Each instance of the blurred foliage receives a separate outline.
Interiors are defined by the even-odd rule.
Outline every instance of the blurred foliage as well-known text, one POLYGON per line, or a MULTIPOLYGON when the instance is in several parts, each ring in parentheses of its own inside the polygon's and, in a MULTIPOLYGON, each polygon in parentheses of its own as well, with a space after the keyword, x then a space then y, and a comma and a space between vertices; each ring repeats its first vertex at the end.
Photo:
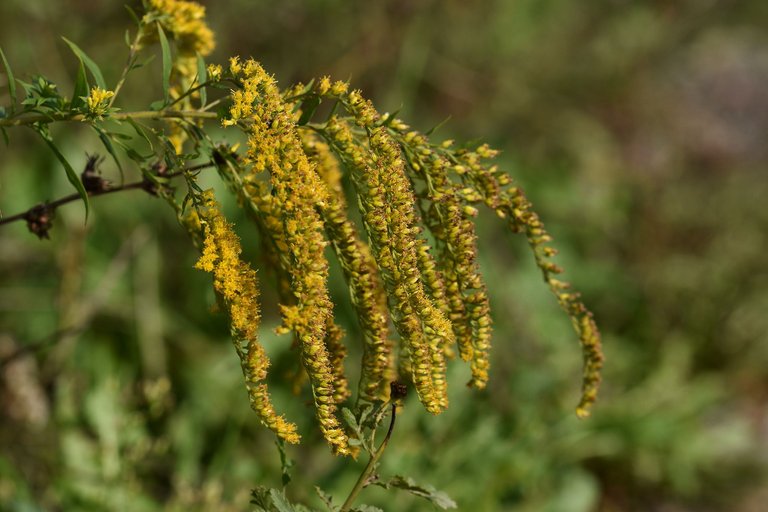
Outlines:
MULTIPOLYGON (((489 217, 480 229, 481 263, 491 286, 495 345, 490 387, 480 394, 462 388, 463 369, 453 369, 450 410, 432 418, 410 401, 404 409, 382 464, 385 472, 420 475, 456 500, 461 511, 761 510, 768 497, 768 271, 765 264, 768 224, 765 135, 768 131, 768 3, 759 0, 597 1, 536 0, 343 2, 338 0, 229 0, 208 5, 221 59, 232 54, 254 55, 285 84, 327 73, 352 80, 383 108, 396 109, 425 130, 451 117, 439 134, 484 139, 505 150, 501 161, 522 182, 559 243, 561 260, 603 329, 607 360, 604 391, 592 419, 578 422, 572 414, 580 363, 569 327, 544 289, 520 239, 510 247, 495 243, 502 228, 489 217)), ((193 256, 170 214, 150 198, 124 195, 94 201, 87 227, 78 205, 60 210, 50 242, 40 242, 19 223, 0 229, 0 355, 29 350, 1 368, 0 507, 4 510, 248 510, 249 490, 258 484, 278 486, 281 474, 277 448, 249 410, 223 318, 205 313, 213 300, 206 277, 192 270, 193 256)), ((72 83, 77 67, 59 35, 79 43, 113 78, 122 66, 122 35, 128 19, 119 3, 6 0, 0 4, 0 44, 22 79, 43 70, 62 83, 72 83)), ((0 205, 5 216, 69 191, 65 175, 31 133, 13 132, 10 146, 0 146, 0 205)), ((289 454, 295 461, 288 496, 321 506, 311 487, 317 484, 342 500, 363 467, 333 459, 313 432, 306 397, 274 397, 309 437, 289 454)), ((295 370, 277 347, 275 299, 264 285, 264 345, 275 349, 273 379, 285 378, 295 370)), ((85 162, 85 152, 98 152, 99 140, 70 127, 62 146, 71 162, 85 162)), ((389 510, 423 510, 425 505, 404 494, 394 502, 381 489, 365 489, 362 500, 389 510)), ((331 291, 343 298, 344 284, 336 272, 331 291)), ((245 231, 245 250, 259 260, 245 231)), ((341 299, 340 317, 354 318, 341 299)), ((357 325, 347 322, 348 335, 354 340, 357 325)), ((4 85, 0 83, 0 104, 7 104, 4 85)))

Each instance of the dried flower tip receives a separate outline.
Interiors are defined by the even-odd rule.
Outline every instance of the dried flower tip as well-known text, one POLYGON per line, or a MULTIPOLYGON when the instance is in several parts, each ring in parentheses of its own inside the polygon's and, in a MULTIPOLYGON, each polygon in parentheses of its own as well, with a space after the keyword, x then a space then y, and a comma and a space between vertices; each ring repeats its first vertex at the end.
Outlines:
POLYGON ((49 239, 49 230, 51 229, 54 216, 54 209, 44 202, 30 209, 24 216, 29 231, 34 234, 40 239, 49 239))

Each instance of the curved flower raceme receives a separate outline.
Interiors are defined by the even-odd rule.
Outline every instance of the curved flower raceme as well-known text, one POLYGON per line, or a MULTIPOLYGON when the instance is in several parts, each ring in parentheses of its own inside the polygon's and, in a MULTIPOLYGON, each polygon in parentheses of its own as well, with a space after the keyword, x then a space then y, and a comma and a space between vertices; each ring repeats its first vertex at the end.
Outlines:
MULTIPOLYGON (((600 336, 591 314, 568 284, 555 278, 562 270, 550 260, 555 253, 542 223, 519 188, 495 166, 485 163, 496 153, 485 145, 472 149, 453 149, 451 141, 438 145, 390 115, 381 116, 359 91, 349 91, 347 84, 324 78, 309 86, 297 85, 282 95, 273 79, 255 60, 230 59, 228 72, 216 69, 216 76, 235 84, 222 126, 239 128, 247 137, 247 150, 239 156, 234 150, 214 155, 219 172, 258 227, 269 266, 275 269, 280 291, 282 323, 277 332, 292 332, 311 387, 318 424, 335 454, 355 453, 337 417, 338 407, 351 395, 344 368, 347 350, 342 329, 336 325, 327 285, 329 265, 324 252, 329 245, 339 262, 362 330, 362 359, 358 401, 386 401, 396 368, 412 382, 426 410, 437 415, 448 406, 447 361, 456 352, 471 365, 470 387, 484 388, 489 380, 491 321, 488 293, 477 263, 476 206, 482 202, 507 221, 512 231, 525 234, 544 277, 579 334, 584 356, 583 391, 576 414, 586 416, 598 390, 602 360, 600 336), (341 176, 348 171, 366 239, 362 239, 345 195, 341 176), (310 122, 319 101, 334 101, 334 107, 323 124, 310 122), (400 339, 398 362, 387 326, 390 317, 400 339), (430 243, 423 228, 429 229, 430 243)), ((237 340, 255 340, 254 322, 243 322, 245 305, 255 301, 255 276, 236 264, 239 246, 234 250, 225 220, 218 218, 210 199, 203 199, 198 221, 205 239, 198 267, 214 273, 216 290, 228 308, 237 340), (246 280, 234 286, 233 275, 246 280)), ((239 347, 254 405, 265 423, 286 440, 298 440, 294 427, 275 414, 265 393, 266 357, 257 342, 239 347)))
POLYGON ((280 223, 279 230, 282 241, 277 244, 281 262, 290 277, 295 304, 281 306, 283 320, 282 333, 293 329, 299 340, 302 360, 311 382, 318 421, 326 439, 337 453, 350 453, 347 436, 336 417, 337 402, 349 393, 339 386, 342 356, 337 336, 329 326, 332 321, 332 306, 327 289, 328 263, 322 254, 327 243, 323 235, 323 222, 316 208, 327 203, 327 190, 303 149, 291 109, 284 101, 274 80, 253 59, 243 62, 235 58, 230 61, 230 71, 242 86, 232 93, 233 102, 228 117, 222 122, 226 126, 239 125, 248 136, 248 151, 243 160, 245 171, 240 178, 245 187, 256 187, 262 173, 269 172, 269 203, 280 223))
POLYGON ((298 443, 300 438, 294 425, 275 412, 265 383, 269 361, 263 347, 258 340, 259 311, 256 272, 240 258, 241 249, 238 237, 222 214, 211 190, 202 193, 199 205, 182 220, 194 238, 202 239, 202 254, 196 264, 196 268, 213 274, 214 288, 221 303, 229 316, 233 340, 245 378, 251 405, 263 424, 272 430, 281 438, 290 443, 298 443))

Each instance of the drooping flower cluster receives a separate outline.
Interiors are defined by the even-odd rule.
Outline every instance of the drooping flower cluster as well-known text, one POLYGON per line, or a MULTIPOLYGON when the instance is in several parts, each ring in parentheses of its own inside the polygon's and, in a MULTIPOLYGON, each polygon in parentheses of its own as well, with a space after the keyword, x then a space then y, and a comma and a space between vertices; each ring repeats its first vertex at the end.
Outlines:
POLYGON ((303 148, 290 105, 285 102, 274 80, 253 60, 242 62, 232 58, 229 70, 242 87, 233 93, 229 117, 223 121, 224 126, 240 125, 248 136, 248 149, 238 178, 245 194, 240 197, 252 201, 254 210, 265 212, 265 227, 274 240, 283 270, 289 277, 294 303, 281 305, 283 321, 281 332, 294 331, 298 339, 302 361, 311 382, 317 417, 325 437, 337 453, 350 453, 347 436, 336 416, 337 404, 348 397, 349 392, 343 370, 343 352, 338 329, 333 323, 332 305, 327 290, 328 263, 322 255, 327 244, 323 234, 324 224, 316 207, 322 208, 328 201, 328 190, 303 148), (270 183, 264 184, 263 173, 268 173, 270 183))
MULTIPOLYGON (((258 228, 265 259, 277 278, 282 320, 278 333, 291 332, 312 391, 316 416, 322 432, 336 454, 352 454, 355 450, 338 418, 338 409, 351 393, 344 366, 347 353, 343 331, 335 322, 327 284, 329 265, 324 253, 329 246, 339 263, 362 330, 362 359, 357 401, 385 401, 396 375, 411 381, 425 409, 436 415, 448 407, 447 361, 457 354, 471 365, 471 387, 482 388, 488 384, 491 329, 491 312, 486 286, 478 268, 475 223, 478 205, 483 204, 507 221, 512 232, 525 233, 545 281, 573 322, 584 351, 583 393, 576 414, 586 416, 596 395, 602 362, 599 333, 590 313, 568 284, 555 278, 562 270, 550 261, 555 252, 541 222, 521 190, 495 166, 485 163, 497 154, 485 145, 470 149, 454 149, 451 141, 435 144, 394 117, 380 114, 358 91, 350 91, 346 82, 332 82, 326 77, 308 86, 299 85, 281 94, 275 81, 256 61, 231 58, 228 70, 209 66, 209 75, 235 84, 222 126, 239 128, 247 137, 246 152, 214 150, 214 159, 220 174, 258 228), (311 122, 317 106, 324 101, 333 105, 323 122, 311 122), (348 203, 343 179, 347 172, 355 200, 348 203), (362 220, 362 231, 353 217, 355 204, 362 220), (396 344, 389 330, 391 319, 400 341, 396 344)), ((239 259, 239 244, 209 195, 204 195, 187 224, 202 234, 203 255, 196 266, 213 273, 217 292, 226 306, 253 404, 263 423, 289 442, 299 441, 294 426, 275 413, 264 384, 268 362, 256 338, 257 312, 254 272, 239 259)), ((300 387, 303 379, 295 378, 294 387, 300 387)))
POLYGON ((202 193, 196 207, 185 216, 182 221, 194 238, 202 241, 202 254, 194 267, 213 274, 215 291, 229 317, 233 341, 244 374, 252 408, 258 415, 262 423, 287 442, 297 443, 300 438, 294 425, 275 412, 265 383, 269 361, 263 347, 258 340, 258 329, 260 317, 258 299, 258 286, 255 271, 241 259, 241 249, 239 239, 223 216, 211 190, 202 193))

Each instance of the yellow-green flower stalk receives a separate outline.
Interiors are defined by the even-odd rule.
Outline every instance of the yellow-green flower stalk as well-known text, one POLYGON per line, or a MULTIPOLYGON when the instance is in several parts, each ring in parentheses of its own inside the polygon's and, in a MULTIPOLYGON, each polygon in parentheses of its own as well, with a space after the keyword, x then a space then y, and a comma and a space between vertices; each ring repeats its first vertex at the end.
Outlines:
POLYGON ((447 399, 442 381, 435 382, 434 362, 439 369, 444 369, 439 360, 444 356, 442 346, 453 335, 448 321, 427 295, 419 268, 418 247, 425 242, 418 235, 420 230, 414 210, 415 198, 405 173, 399 149, 388 136, 383 128, 374 126, 379 114, 356 93, 351 93, 349 101, 360 127, 368 131, 369 148, 363 147, 353 135, 351 126, 335 116, 328 122, 324 132, 345 162, 350 167, 366 229, 374 256, 384 281, 390 301, 390 310, 403 344, 403 350, 410 360, 411 376, 420 399, 428 411, 436 414, 446 407, 447 399))
POLYGON ((582 384, 582 396, 576 410, 578 417, 588 417, 590 408, 596 399, 601 378, 600 373, 603 363, 603 357, 600 334, 592 315, 580 299, 580 294, 571 290, 571 285, 556 278, 563 270, 550 260, 556 254, 556 250, 548 245, 552 239, 521 189, 513 184, 509 175, 500 172, 496 166, 486 166, 482 160, 495 157, 497 152, 484 144, 472 151, 463 150, 456 152, 456 163, 455 170, 467 178, 471 188, 466 197, 483 201, 501 218, 505 219, 513 232, 524 232, 532 249, 536 263, 562 309, 568 314, 579 337, 583 352, 584 364, 582 384))
POLYGON ((337 453, 350 454, 347 436, 335 415, 337 392, 334 367, 327 345, 327 326, 333 311, 327 289, 328 264, 323 255, 326 244, 323 234, 323 222, 315 207, 322 207, 327 201, 326 189, 303 150, 291 109, 285 104, 273 78, 254 60, 242 61, 231 59, 230 71, 240 83, 240 89, 233 92, 229 117, 222 122, 226 126, 239 124, 248 137, 248 150, 242 161, 246 171, 241 177, 244 187, 249 187, 262 180, 260 174, 266 171, 270 174, 270 195, 284 234, 284 242, 277 244, 283 262, 287 267, 296 304, 282 305, 283 330, 293 330, 298 336, 303 364, 310 378, 319 423, 325 437, 337 453))
MULTIPOLYGON (((476 235, 473 219, 478 210, 466 203, 460 194, 461 186, 449 179, 450 161, 436 148, 431 146, 426 136, 415 131, 407 131, 407 126, 398 120, 392 119, 389 128, 404 149, 413 177, 423 183, 424 192, 430 203, 428 207, 422 209, 426 224, 437 241, 439 267, 444 281, 449 314, 462 359, 470 361, 472 376, 469 385, 478 388, 485 388, 488 378, 491 331, 490 305, 485 283, 479 272, 477 261, 476 235)), ((449 140, 438 149, 447 150, 452 145, 449 140)))
POLYGON ((182 220, 194 238, 202 239, 202 254, 194 267, 213 274, 214 288, 221 303, 228 313, 233 340, 245 378, 251 405, 263 424, 288 443, 298 443, 300 438, 294 425, 275 412, 265 383, 269 361, 264 349, 258 340, 259 312, 256 272, 240 258, 241 249, 239 239, 223 216, 211 190, 203 193, 197 206, 182 220))
POLYGON ((387 298, 373 258, 368 247, 360 238, 354 224, 347 216, 347 206, 341 182, 341 172, 338 161, 328 146, 315 133, 305 132, 302 137, 305 151, 315 164, 317 171, 328 189, 327 200, 320 210, 329 240, 343 271, 363 332, 363 351, 362 368, 359 387, 360 398, 369 401, 388 399, 394 361, 388 327, 387 298))

